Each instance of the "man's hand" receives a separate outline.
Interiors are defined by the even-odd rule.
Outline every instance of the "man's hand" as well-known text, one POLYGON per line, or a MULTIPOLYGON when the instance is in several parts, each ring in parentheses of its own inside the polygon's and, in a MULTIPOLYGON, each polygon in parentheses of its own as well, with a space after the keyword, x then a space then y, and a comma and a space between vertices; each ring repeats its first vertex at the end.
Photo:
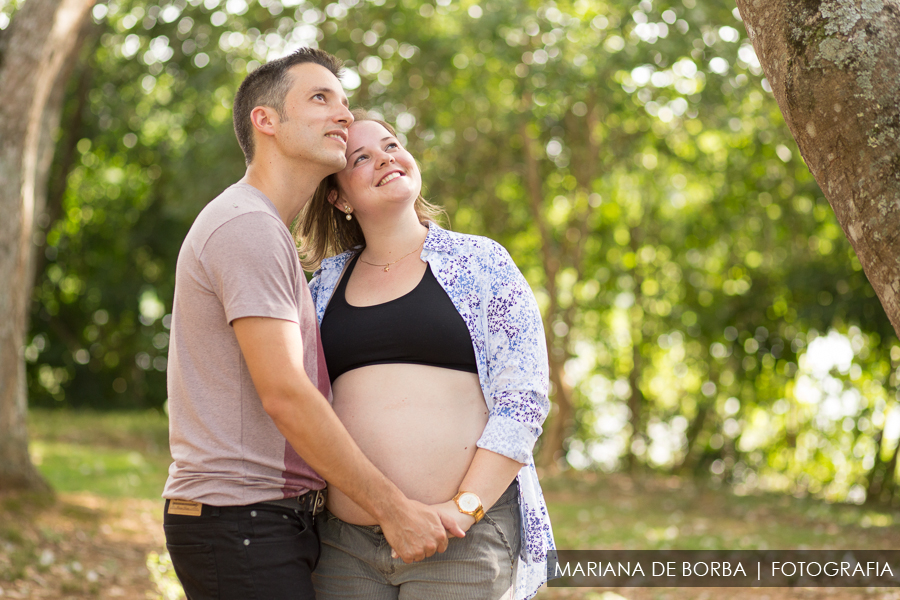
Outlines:
POLYGON ((443 525, 451 537, 464 537, 464 534, 476 522, 475 517, 461 512, 455 502, 451 500, 450 501, 431 506, 439 512, 443 525), (458 529, 463 535, 459 535, 458 529))
POLYGON ((398 511, 397 516, 381 523, 382 530, 393 551, 391 556, 400 558, 407 564, 420 561, 435 554, 446 550, 448 543, 448 532, 451 536, 462 537, 466 534, 455 522, 450 529, 446 527, 441 516, 435 508, 410 499, 402 511, 398 511))

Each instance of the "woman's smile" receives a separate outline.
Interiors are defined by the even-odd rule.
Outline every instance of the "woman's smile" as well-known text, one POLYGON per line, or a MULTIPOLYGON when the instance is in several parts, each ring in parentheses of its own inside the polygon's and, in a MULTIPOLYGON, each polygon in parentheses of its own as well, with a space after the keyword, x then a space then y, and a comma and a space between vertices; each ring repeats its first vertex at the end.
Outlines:
POLYGON ((400 177, 405 175, 400 171, 393 171, 385 176, 377 183, 376 187, 382 186, 400 177))

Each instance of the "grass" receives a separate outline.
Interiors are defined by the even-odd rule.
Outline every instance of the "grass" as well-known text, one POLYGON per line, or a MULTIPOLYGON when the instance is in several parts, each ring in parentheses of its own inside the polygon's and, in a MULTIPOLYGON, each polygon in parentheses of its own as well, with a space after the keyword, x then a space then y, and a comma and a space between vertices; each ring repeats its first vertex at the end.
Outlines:
POLYGON ((23 598, 147 598, 157 600, 177 600, 183 597, 171 571, 157 566, 150 572, 149 558, 165 551, 161 520, 161 494, 169 465, 167 417, 155 411, 120 413, 32 410, 29 416, 30 451, 33 461, 53 488, 55 495, 0 494, 0 597, 23 598))
POLYGON ((168 451, 168 425, 166 416, 154 411, 127 413, 103 413, 91 412, 32 410, 29 420, 29 431, 32 441, 30 448, 34 462, 56 491, 65 492, 89 491, 104 497, 119 497, 159 499, 171 460, 168 451))
POLYGON ((126 412, 106 412, 32 409, 29 414, 28 424, 30 437, 34 440, 100 446, 164 454, 168 457, 168 418, 157 410, 126 412))
POLYGON ((567 475, 548 482, 545 487, 558 547, 566 549, 691 549, 695 550, 855 548, 862 549, 890 549, 900 547, 900 513, 872 507, 841 504, 829 504, 818 500, 771 494, 738 496, 725 489, 715 489, 707 483, 678 478, 649 477, 645 479, 579 473, 567 475))
MULTIPOLYGON (((156 412, 107 413, 33 410, 29 422, 33 459, 57 493, 56 497, 0 494, 0 595, 31 598, 90 598, 123 597, 177 600, 183 596, 172 571, 162 535, 160 495, 169 466, 167 417, 156 412)), ((682 478, 654 476, 636 477, 575 472, 542 480, 559 549, 785 549, 822 548, 877 549, 900 548, 900 512, 864 506, 830 504, 816 500, 769 494, 740 496, 706 482, 682 478)), ((770 588, 766 591, 747 589, 629 589, 603 590, 555 588, 539 592, 537 600, 677 600, 722 598, 772 600, 827 597, 832 600, 871 598, 900 600, 900 593, 881 589, 802 590, 770 588)))

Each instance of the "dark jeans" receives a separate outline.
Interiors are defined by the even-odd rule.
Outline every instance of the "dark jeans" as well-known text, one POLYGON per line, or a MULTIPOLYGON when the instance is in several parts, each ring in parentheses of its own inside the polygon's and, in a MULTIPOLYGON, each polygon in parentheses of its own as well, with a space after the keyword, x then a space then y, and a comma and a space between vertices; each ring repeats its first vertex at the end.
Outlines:
POLYGON ((315 600, 310 574, 318 561, 320 547, 312 512, 262 504, 238 507, 220 507, 204 506, 202 516, 187 516, 164 513, 164 526, 168 549, 177 575, 189 600, 315 600))

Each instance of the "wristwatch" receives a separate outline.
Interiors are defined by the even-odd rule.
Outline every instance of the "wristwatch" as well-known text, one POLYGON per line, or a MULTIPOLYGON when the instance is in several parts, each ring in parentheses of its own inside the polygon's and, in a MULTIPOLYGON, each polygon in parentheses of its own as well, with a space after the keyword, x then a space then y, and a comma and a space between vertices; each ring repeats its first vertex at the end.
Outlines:
POLYGON ((481 500, 475 493, 461 491, 454 496, 453 500, 456 504, 460 512, 474 517, 476 524, 483 518, 485 514, 481 500))

